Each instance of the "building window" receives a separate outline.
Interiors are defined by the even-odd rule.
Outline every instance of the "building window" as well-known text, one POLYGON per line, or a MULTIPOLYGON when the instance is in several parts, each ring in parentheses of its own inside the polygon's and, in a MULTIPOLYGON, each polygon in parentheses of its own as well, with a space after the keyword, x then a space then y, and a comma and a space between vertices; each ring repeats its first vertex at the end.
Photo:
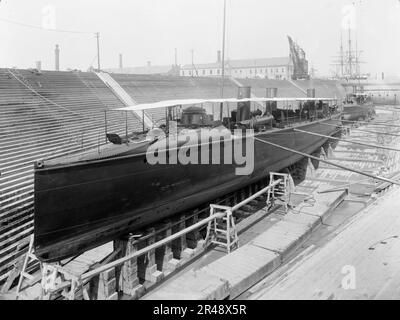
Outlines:
POLYGON ((275 71, 277 74, 279 72, 278 68, 276 68, 275 71))
POLYGON ((191 76, 192 75, 192 71, 189 71, 189 75, 191 76))
POLYGON ((182 76, 186 75, 185 74, 184 70, 183 72, 182 70, 182 76))
POLYGON ((250 68, 249 73, 252 74, 252 70, 250 68))
POLYGON ((205 74, 205 70, 204 69, 202 73, 203 73, 204 76, 205 74))
POLYGON ((282 73, 284 73, 285 72, 283 67, 282 69, 282 73))
POLYGON ((267 70, 269 69, 265 69, 265 73, 267 73, 267 70))
POLYGON ((217 73, 219 76, 220 72, 220 69, 217 69, 217 73))
POLYGON ((210 75, 212 75, 212 70, 210 70, 210 75))

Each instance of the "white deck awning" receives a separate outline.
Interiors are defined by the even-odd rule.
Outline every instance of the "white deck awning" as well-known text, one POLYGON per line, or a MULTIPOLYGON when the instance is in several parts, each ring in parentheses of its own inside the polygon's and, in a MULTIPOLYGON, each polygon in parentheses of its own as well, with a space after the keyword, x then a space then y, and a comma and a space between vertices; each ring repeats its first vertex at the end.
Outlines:
POLYGON ((164 108, 172 107, 177 106, 200 105, 206 103, 228 103, 251 102, 295 102, 318 101, 337 101, 337 98, 326 98, 322 97, 310 98, 305 97, 295 98, 286 98, 280 97, 278 98, 250 98, 238 99, 234 98, 214 99, 188 99, 168 100, 151 103, 145 103, 119 108, 113 109, 120 111, 136 111, 153 109, 164 108))

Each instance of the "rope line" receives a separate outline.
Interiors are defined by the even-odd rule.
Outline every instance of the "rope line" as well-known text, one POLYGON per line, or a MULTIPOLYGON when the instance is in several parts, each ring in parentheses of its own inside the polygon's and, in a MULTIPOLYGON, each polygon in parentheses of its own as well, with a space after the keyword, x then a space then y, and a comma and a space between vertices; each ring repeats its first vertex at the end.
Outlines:
MULTIPOLYGON (((369 133, 380 134, 394 136, 400 137, 400 134, 395 134, 400 131, 393 132, 395 133, 388 132, 384 132, 368 130, 355 128, 351 127, 347 127, 342 125, 343 126, 339 126, 344 129, 348 129, 356 131, 364 132, 369 133)), ((334 125, 326 123, 320 123, 328 126, 337 127, 337 125, 334 125)))
POLYGON ((371 144, 361 142, 339 138, 311 132, 297 129, 294 129, 294 131, 300 132, 308 134, 336 140, 345 142, 350 143, 362 145, 366 146, 371 147, 388 150, 400 152, 400 149, 382 146, 371 144))
POLYGON ((314 160, 320 161, 327 164, 338 167, 342 169, 363 175, 367 176, 371 178, 379 180, 393 184, 400 185, 400 182, 390 179, 387 178, 374 175, 355 169, 349 168, 345 166, 326 160, 317 157, 289 148, 267 141, 257 138, 253 138, 258 141, 284 150, 289 152, 294 153, 310 158, 314 160))
POLYGON ((15 74, 10 70, 8 70, 11 75, 19 82, 23 85, 33 93, 47 102, 58 107, 67 111, 77 116, 81 116, 81 114, 75 112, 54 102, 47 98, 43 96, 38 92, 35 90, 30 86, 20 79, 18 78, 16 74, 15 74))

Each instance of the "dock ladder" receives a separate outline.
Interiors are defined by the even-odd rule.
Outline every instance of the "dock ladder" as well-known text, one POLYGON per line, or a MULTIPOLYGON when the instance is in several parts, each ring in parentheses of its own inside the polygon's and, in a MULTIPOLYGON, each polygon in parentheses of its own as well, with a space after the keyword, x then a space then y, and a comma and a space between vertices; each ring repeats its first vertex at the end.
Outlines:
POLYGON ((235 220, 232 213, 232 208, 230 207, 212 204, 210 206, 210 216, 217 215, 221 212, 221 217, 216 217, 210 221, 208 225, 206 239, 206 244, 210 240, 211 243, 219 245, 225 247, 228 253, 231 253, 232 249, 239 246, 238 242, 238 238, 235 220))
POLYGON ((290 205, 290 192, 294 184, 292 179, 290 175, 288 174, 279 173, 271 172, 270 177, 269 183, 271 187, 269 189, 267 195, 267 205, 271 207, 275 205, 282 205, 286 214, 290 205), (277 185, 273 183, 278 180, 281 180, 277 185))

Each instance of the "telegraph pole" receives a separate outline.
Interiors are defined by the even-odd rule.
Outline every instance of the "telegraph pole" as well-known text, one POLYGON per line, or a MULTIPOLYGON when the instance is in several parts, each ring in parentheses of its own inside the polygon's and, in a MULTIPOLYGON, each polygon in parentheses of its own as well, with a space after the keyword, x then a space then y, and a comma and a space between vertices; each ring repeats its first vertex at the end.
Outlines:
POLYGON ((98 60, 97 58, 98 64, 98 71, 100 71, 100 45, 99 43, 100 33, 99 32, 95 33, 95 34, 97 41, 97 54, 98 60))
POLYGON ((191 52, 191 56, 192 68, 192 77, 194 77, 195 68, 194 61, 194 51, 192 48, 191 52))
POLYGON ((221 94, 221 98, 223 98, 224 94, 224 85, 225 67, 225 38, 226 12, 226 0, 224 0, 224 4, 223 19, 223 32, 222 51, 222 77, 221 94))

